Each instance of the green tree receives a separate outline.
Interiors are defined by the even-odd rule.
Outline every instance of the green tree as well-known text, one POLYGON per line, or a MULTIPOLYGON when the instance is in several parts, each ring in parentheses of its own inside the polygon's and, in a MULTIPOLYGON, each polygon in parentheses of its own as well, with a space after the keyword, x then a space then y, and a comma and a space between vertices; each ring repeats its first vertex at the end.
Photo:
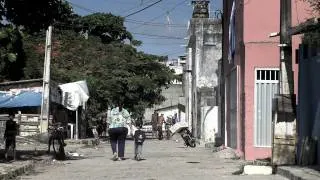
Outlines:
POLYGON ((23 69, 25 65, 24 58, 24 54, 22 42, 22 34, 18 29, 14 27, 9 25, 10 26, 1 27, 0 30, 0 81, 13 80, 17 80, 21 79, 24 75, 23 74, 23 69))
MULTIPOLYGON (((68 22, 73 16, 70 6, 65 1, 57 0, 33 0, 32 2, 29 0, 0 0, 0 61, 0 81, 11 80, 18 80, 24 77, 26 59, 24 50, 22 29, 24 29, 24 34, 40 32, 47 28, 51 24, 58 21, 68 22)), ((39 74, 33 75, 38 76, 39 74)))
POLYGON ((60 0, 4 0, 0 0, 0 4, 3 6, 0 8, 0 12, 6 12, 0 15, 4 16, 9 22, 19 26, 20 25, 24 26, 28 31, 33 32, 37 32, 47 28, 50 25, 57 21, 62 22, 68 21, 72 16, 72 10, 70 5, 66 1, 60 0))
MULTIPOLYGON (((139 52, 131 45, 115 42, 106 44, 101 41, 100 36, 91 35, 86 39, 72 30, 58 30, 54 32, 53 44, 53 51, 51 76, 53 80, 63 83, 85 79, 87 80, 90 92, 90 96, 88 109, 91 116, 95 115, 106 110, 110 106, 120 101, 125 102, 125 106, 133 113, 134 117, 141 117, 145 108, 162 102, 164 98, 161 94, 161 89, 169 84, 174 76, 172 71, 167 67, 157 62, 161 57, 146 54, 139 52)), ((34 59, 39 59, 41 65, 43 61, 41 57, 43 49, 43 43, 42 38, 28 38, 29 42, 25 42, 26 47, 27 57, 34 59)), ((43 73, 40 71, 36 72, 35 69, 42 70, 39 68, 35 68, 37 62, 28 63, 25 72, 26 76, 35 78, 35 75, 43 73)))
POLYGON ((43 69, 45 30, 47 26, 53 24, 54 28, 52 46, 51 76, 53 80, 62 83, 86 79, 90 90, 89 113, 93 116, 104 111, 110 106, 120 101, 125 102, 125 106, 133 113, 134 117, 141 117, 145 108, 161 102, 165 99, 161 94, 162 88, 170 83, 174 76, 172 71, 167 67, 157 62, 165 58, 146 54, 142 52, 138 52, 134 46, 141 44, 141 42, 134 40, 133 36, 126 29, 124 25, 124 18, 110 14, 98 13, 87 16, 81 17, 72 13, 70 6, 65 1, 57 0, 35 0, 31 2, 26 0, 0 0, 1 7, 0 12, 7 21, 19 27, 21 24, 25 29, 26 35, 22 39, 22 35, 18 33, 17 29, 12 27, 12 31, 3 33, 0 33, 1 53, 2 62, 7 62, 0 69, 0 78, 18 79, 23 75, 26 79, 33 78, 41 78, 43 69), (11 78, 10 73, 18 76, 11 78), (19 77, 17 72, 23 73, 19 77), (16 66, 19 61, 20 65, 16 66), (83 35, 87 32, 87 36, 83 35))
POLYGON ((108 43, 112 41, 122 42, 122 41, 127 39, 131 41, 133 38, 130 32, 127 31, 125 26, 124 25, 124 18, 119 16, 115 16, 110 13, 107 14, 103 13, 97 13, 82 17, 79 19, 79 23, 83 26, 84 30, 88 30, 90 34, 97 36, 99 36, 104 43, 108 43))

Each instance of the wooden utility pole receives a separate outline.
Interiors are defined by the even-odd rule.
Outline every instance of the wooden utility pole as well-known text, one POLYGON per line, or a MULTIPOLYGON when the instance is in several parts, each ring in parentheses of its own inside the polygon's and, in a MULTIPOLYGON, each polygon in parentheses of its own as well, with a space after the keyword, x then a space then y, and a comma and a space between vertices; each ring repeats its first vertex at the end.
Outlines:
POLYGON ((289 95, 293 95, 294 93, 294 89, 293 87, 294 83, 292 67, 292 39, 290 33, 289 35, 289 31, 292 25, 291 24, 291 0, 280 0, 280 54, 280 76, 281 74, 280 81, 280 94, 289 95))
POLYGON ((45 55, 44 63, 43 82, 42 102, 41 106, 40 125, 40 129, 41 133, 46 131, 43 129, 43 120, 45 119, 47 124, 46 124, 48 127, 49 123, 49 119, 50 113, 49 109, 50 103, 50 71, 51 51, 51 46, 52 30, 52 26, 49 26, 47 31, 46 32, 46 36, 45 55))
POLYGON ((291 0, 280 0, 280 45, 279 43, 280 51, 280 61, 279 94, 275 97, 273 105, 273 132, 272 155, 272 165, 290 165, 295 164, 296 154, 296 122, 295 105, 294 86, 294 82, 292 66, 292 39, 289 33, 291 26, 291 0))

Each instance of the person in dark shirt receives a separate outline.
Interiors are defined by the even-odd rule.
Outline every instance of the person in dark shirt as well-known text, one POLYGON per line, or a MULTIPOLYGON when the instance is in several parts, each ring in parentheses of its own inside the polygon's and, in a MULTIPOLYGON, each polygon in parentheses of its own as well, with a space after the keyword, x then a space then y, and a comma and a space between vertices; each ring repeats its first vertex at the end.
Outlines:
POLYGON ((4 132, 5 146, 5 156, 7 160, 7 153, 10 146, 12 146, 14 151, 15 151, 16 145, 16 136, 18 131, 18 127, 16 122, 14 121, 15 113, 13 112, 9 112, 9 119, 10 120, 6 121, 5 134, 4 132))
POLYGON ((137 128, 139 128, 135 131, 134 135, 135 149, 135 155, 134 159, 140 161, 141 159, 142 151, 142 147, 144 142, 146 138, 145 132, 144 132, 141 130, 142 126, 142 122, 138 121, 136 124, 137 128))

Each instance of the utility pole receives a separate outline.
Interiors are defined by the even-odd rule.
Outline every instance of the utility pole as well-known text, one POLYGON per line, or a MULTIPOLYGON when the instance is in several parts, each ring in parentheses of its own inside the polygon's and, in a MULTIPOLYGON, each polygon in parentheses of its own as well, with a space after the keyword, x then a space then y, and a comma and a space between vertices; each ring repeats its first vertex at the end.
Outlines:
POLYGON ((185 71, 187 78, 187 91, 186 95, 187 99, 186 106, 186 121, 188 122, 188 126, 191 132, 193 131, 192 124, 193 124, 192 119, 192 48, 187 48, 188 52, 186 67, 185 71))
POLYGON ((290 33, 289 35, 289 31, 292 25, 291 24, 291 0, 280 0, 280 54, 280 94, 287 95, 292 95, 294 94, 294 90, 293 85, 294 83, 292 67, 292 39, 290 33))
POLYGON ((295 164, 296 154, 296 124, 295 105, 294 86, 294 82, 292 66, 292 39, 289 33, 291 26, 291 17, 292 19, 291 10, 291 0, 280 0, 280 45, 279 43, 280 51, 280 61, 279 94, 275 97, 273 106, 273 132, 272 155, 272 165, 285 165, 295 164))
POLYGON ((80 108, 77 108, 76 111, 76 138, 74 139, 78 140, 79 138, 79 119, 78 115, 79 117, 78 110, 80 108))
POLYGON ((43 129, 43 119, 45 119, 47 124, 46 124, 48 127, 49 123, 49 119, 50 113, 49 109, 50 103, 50 70, 51 52, 52 26, 49 26, 47 31, 46 32, 46 36, 45 55, 44 63, 43 82, 42 102, 41 106, 40 125, 40 129, 41 133, 46 131, 43 129))

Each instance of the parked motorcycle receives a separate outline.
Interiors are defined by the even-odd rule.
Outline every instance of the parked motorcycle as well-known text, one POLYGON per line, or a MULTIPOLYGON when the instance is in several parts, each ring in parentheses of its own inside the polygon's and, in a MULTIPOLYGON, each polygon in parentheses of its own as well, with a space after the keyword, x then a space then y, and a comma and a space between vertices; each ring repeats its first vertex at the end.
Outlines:
POLYGON ((51 145, 53 146, 54 154, 55 158, 58 160, 65 160, 66 158, 64 147, 67 145, 64 142, 63 131, 64 133, 64 127, 59 124, 53 126, 48 128, 49 136, 48 149, 47 153, 50 153, 50 149, 51 145), (55 141, 57 141, 59 145, 58 152, 56 151, 55 146, 55 141))
POLYGON ((177 133, 180 134, 182 138, 184 141, 184 145, 188 147, 192 147, 192 148, 196 147, 196 140, 193 136, 188 127, 187 124, 183 123, 177 123, 171 127, 170 130, 172 132, 172 136, 173 135, 177 133))

